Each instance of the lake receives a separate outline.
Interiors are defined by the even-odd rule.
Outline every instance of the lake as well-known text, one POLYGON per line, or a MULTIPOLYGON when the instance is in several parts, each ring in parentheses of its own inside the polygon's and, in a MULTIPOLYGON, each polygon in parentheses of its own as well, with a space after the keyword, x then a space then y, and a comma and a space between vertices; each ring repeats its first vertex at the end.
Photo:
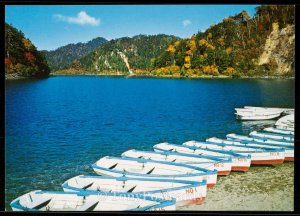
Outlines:
MULTIPOLYGON (((5 186, 5 197, 6 209, 10 209, 9 204, 12 200, 23 194, 33 190, 61 190, 61 184, 68 179, 79 174, 95 174, 90 165, 105 155, 116 156, 129 149, 152 150, 152 145, 165 141, 178 144, 192 139, 200 141, 213 136, 224 138, 226 134, 233 133, 246 134, 253 130, 262 128, 274 124, 274 120, 255 122, 243 122, 235 120, 234 113, 234 108, 246 105, 276 107, 295 107, 295 81, 280 79, 269 80, 263 79, 173 79, 135 78, 92 76, 54 76, 49 78, 40 80, 24 80, 6 81, 5 132, 6 165, 5 186)), ((266 171, 262 174, 268 179, 275 173, 266 171)), ((289 173, 294 168, 293 163, 288 163, 289 173)), ((293 183, 293 176, 289 175, 289 180, 293 183)), ((256 176, 265 177, 257 171, 256 176)), ((264 194, 268 189, 260 190, 264 194)), ((221 197, 222 191, 216 191, 221 197)), ((287 197, 293 197, 290 191, 287 197)), ((234 175, 244 175, 239 173, 234 175)))

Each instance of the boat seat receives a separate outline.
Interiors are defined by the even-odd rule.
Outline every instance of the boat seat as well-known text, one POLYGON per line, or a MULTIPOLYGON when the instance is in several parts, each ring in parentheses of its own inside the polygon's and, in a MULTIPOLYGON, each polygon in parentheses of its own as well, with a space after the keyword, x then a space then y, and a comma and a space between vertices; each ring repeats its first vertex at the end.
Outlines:
POLYGON ((81 188, 84 190, 85 190, 90 187, 95 183, 93 182, 81 188))
POLYGON ((45 200, 35 200, 30 203, 31 204, 27 206, 27 208, 34 209, 38 210, 46 206, 50 203, 51 199, 52 198, 45 200))
POLYGON ((112 169, 116 167, 118 164, 117 162, 116 164, 115 164, 112 166, 107 169, 112 169))
POLYGON ((151 170, 146 173, 147 174, 151 174, 155 168, 154 166, 151 170))
POLYGON ((131 188, 126 192, 133 192, 133 191, 137 186, 136 184, 135 186, 131 188))

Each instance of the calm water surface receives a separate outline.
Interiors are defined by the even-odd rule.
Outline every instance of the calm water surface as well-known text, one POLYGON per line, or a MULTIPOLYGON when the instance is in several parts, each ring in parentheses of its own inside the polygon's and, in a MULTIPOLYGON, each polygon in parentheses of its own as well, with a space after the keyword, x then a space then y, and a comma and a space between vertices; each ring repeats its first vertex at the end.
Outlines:
MULTIPOLYGON (((129 149, 152 150, 152 145, 165 141, 175 143, 180 143, 190 140, 202 140, 214 136, 222 137, 231 132, 246 134, 252 130, 275 124, 273 120, 258 122, 244 122, 236 121, 233 114, 235 107, 241 107, 245 105, 279 107, 294 107, 294 80, 200 80, 164 79, 95 77, 83 77, 79 76, 69 77, 60 76, 41 80, 6 81, 6 173, 5 192, 6 208, 10 210, 9 203, 19 196, 32 190, 61 190, 61 184, 66 180, 76 175, 83 174, 94 174, 90 165, 100 158, 107 155, 116 156, 129 149)), ((270 178, 274 173, 266 171, 262 174, 256 173, 261 178, 270 178)), ((267 181, 267 186, 259 192, 264 193, 272 188, 272 181, 267 181)), ((289 175, 290 181, 293 182, 293 176, 289 175)), ((293 164, 287 170, 292 171, 293 164)), ((278 175, 287 169, 283 169, 278 175)))

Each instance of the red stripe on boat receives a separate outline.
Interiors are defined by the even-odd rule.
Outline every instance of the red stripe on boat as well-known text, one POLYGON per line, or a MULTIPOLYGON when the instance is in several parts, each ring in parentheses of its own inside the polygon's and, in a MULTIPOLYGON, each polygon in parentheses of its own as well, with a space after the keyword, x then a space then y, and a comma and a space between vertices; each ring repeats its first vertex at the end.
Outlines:
POLYGON ((216 185, 212 183, 211 184, 207 184, 207 188, 212 188, 216 185))
POLYGON ((294 161, 294 157, 285 157, 284 161, 294 161))
POLYGON ((205 199, 205 197, 201 197, 197 198, 189 200, 184 200, 176 202, 176 206, 180 206, 191 205, 199 205, 203 203, 205 199))
POLYGON ((251 164, 260 164, 265 165, 270 164, 274 165, 272 164, 282 164, 284 161, 284 159, 277 159, 275 160, 251 160, 251 164))
POLYGON ((230 174, 231 170, 227 170, 223 171, 218 171, 217 175, 226 175, 230 174))
POLYGON ((245 172, 249 170, 250 167, 246 166, 232 166, 232 171, 241 171, 245 172))

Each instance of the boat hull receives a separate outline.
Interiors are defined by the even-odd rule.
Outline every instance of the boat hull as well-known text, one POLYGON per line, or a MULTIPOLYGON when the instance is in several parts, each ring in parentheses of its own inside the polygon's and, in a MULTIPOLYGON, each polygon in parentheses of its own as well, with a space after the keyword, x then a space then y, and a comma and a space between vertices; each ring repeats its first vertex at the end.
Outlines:
POLYGON ((108 193, 98 192, 97 194, 93 194, 81 192, 80 193, 76 192, 48 191, 42 191, 33 191, 23 195, 12 201, 10 205, 14 211, 111 211, 112 209, 115 211, 157 211, 176 210, 176 203, 175 199, 169 200, 162 199, 155 197, 145 196, 141 194, 135 195, 133 196, 127 193, 108 193))
POLYGON ((251 137, 265 139, 269 139, 277 141, 286 142, 294 142, 294 138, 290 135, 277 135, 279 134, 275 135, 274 133, 274 135, 270 133, 268 133, 264 132, 266 133, 254 131, 249 134, 251 137))
POLYGON ((229 160, 222 160, 216 157, 214 161, 212 158, 208 159, 209 157, 202 156, 197 156, 192 154, 174 153, 173 152, 167 153, 149 152, 145 151, 141 151, 135 150, 133 148, 133 150, 129 150, 123 153, 122 156, 134 158, 141 158, 150 160, 165 161, 180 163, 189 165, 210 170, 217 170, 217 175, 226 175, 230 174, 231 170, 231 161, 229 160))
POLYGON ((184 180, 201 182, 205 179, 207 182, 207 187, 211 188, 215 186, 217 181, 217 171, 215 170, 213 171, 193 166, 188 165, 169 162, 150 160, 131 158, 124 157, 120 158, 116 157, 107 157, 102 158, 91 166, 98 175, 112 176, 116 177, 125 176, 135 178, 133 177, 154 178, 164 178, 178 180, 184 180), (119 164, 117 168, 108 168, 112 164, 119 164), (146 171, 148 173, 142 173, 146 171), (174 173, 170 173, 171 170, 174 173), (150 171, 146 169, 151 169, 150 171), (152 173, 153 169, 155 171, 152 173), (168 170, 168 172, 165 171, 168 170))
POLYGON ((264 131, 268 132, 281 134, 286 135, 294 135, 294 131, 287 130, 277 129, 279 128, 267 127, 269 128, 265 128, 264 131))
POLYGON ((280 112, 279 114, 261 115, 254 115, 256 114, 250 115, 245 115, 237 113, 236 114, 236 119, 241 120, 250 120, 248 121, 255 120, 268 120, 277 118, 280 116, 280 112))
MULTIPOLYGON (((165 178, 176 180, 183 180, 192 181, 201 182, 204 180, 208 181, 207 182, 207 188, 211 188, 215 187, 217 179, 213 176, 201 176, 203 175, 197 176, 183 177, 179 177, 174 175, 174 177, 167 177, 165 178)), ((129 174, 124 173, 124 174, 117 173, 100 169, 93 167, 94 171, 99 175, 110 176, 119 177, 124 176, 132 178, 140 177, 139 175, 129 174)), ((147 178, 157 178, 157 176, 154 176, 148 175, 147 178)), ((159 178, 163 178, 165 177, 161 177, 159 178)), ((144 175, 143 178, 145 177, 144 175)))
POLYGON ((183 146, 172 144, 162 143, 154 146, 154 150, 158 152, 161 151, 173 151, 192 154, 198 155, 202 155, 213 156, 224 158, 231 158, 232 161, 231 166, 231 171, 244 171, 244 172, 249 170, 251 163, 251 157, 232 153, 233 152, 215 150, 207 148, 202 148, 184 145, 181 145, 183 146))
POLYGON ((202 199, 203 201, 206 196, 207 190, 206 180, 200 183, 192 181, 182 181, 166 179, 133 178, 124 177, 120 177, 92 176, 87 176, 79 175, 81 176, 76 176, 66 181, 62 186, 63 190, 66 192, 87 192, 91 194, 96 194, 100 191, 104 193, 108 191, 115 193, 129 193, 133 195, 140 194, 144 196, 153 196, 164 199, 176 199, 176 206, 179 206, 185 203, 192 203, 198 201, 200 201, 196 203, 200 204, 202 199))
POLYGON ((247 146, 246 144, 242 144, 238 142, 226 140, 215 138, 211 138, 207 139, 207 141, 213 144, 211 148, 222 148, 228 146, 228 148, 232 148, 233 150, 236 145, 236 150, 235 152, 245 156, 250 155, 251 155, 251 164, 279 164, 283 163, 285 156, 285 149, 283 148, 267 148, 255 147, 247 146))

